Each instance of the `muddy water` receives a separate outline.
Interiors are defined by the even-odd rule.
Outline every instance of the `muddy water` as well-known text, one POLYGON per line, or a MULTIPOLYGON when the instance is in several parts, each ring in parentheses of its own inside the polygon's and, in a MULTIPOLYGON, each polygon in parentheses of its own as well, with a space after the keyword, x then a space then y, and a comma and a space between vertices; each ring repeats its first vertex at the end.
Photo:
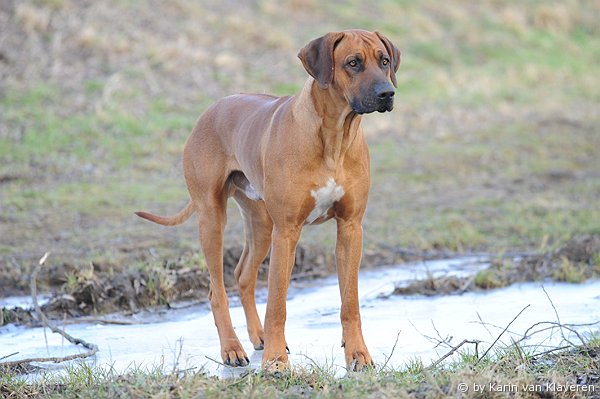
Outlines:
MULTIPOLYGON (((427 365, 447 352, 448 348, 437 341, 440 337, 455 345, 465 339, 483 341, 481 351, 488 347, 522 309, 530 305, 514 322, 503 336, 501 342, 509 343, 511 337, 519 339, 534 322, 557 321, 552 302, 562 323, 592 323, 600 321, 600 280, 578 285, 547 283, 545 287, 552 304, 539 283, 523 284, 484 293, 473 293, 440 297, 384 297, 394 289, 394 284, 433 274, 471 275, 485 265, 476 258, 464 258, 405 265, 362 272, 360 280, 361 310, 365 339, 377 364, 398 367, 417 357, 427 365)), ((88 360, 98 365, 109 365, 120 371, 132 367, 163 367, 167 369, 201 367, 216 375, 228 376, 243 371, 224 367, 209 359, 220 360, 218 339, 211 312, 204 304, 173 311, 136 316, 129 319, 145 324, 119 325, 106 325, 95 323, 68 325, 65 330, 72 335, 97 344, 100 350, 95 358, 88 360)), ((288 318, 286 326, 286 338, 291 351, 291 362, 297 365, 318 364, 343 372, 343 350, 340 346, 341 330, 339 319, 340 300, 336 277, 313 281, 306 287, 291 287, 288 299, 288 318)), ((5 325, 0 330, 0 358, 18 351, 10 360, 29 357, 70 355, 80 350, 57 336, 41 328, 31 329, 5 325)), ((235 328, 255 367, 260 365, 261 351, 254 351, 247 337, 243 311, 236 298, 232 298, 231 314, 235 328)), ((534 335, 523 343, 542 351, 546 346, 559 344, 563 338, 557 329, 534 335)), ((259 314, 264 314, 266 294, 262 291, 258 296, 259 314)), ((577 327, 583 333, 599 329, 600 325, 577 327)), ((565 331, 565 337, 576 343, 577 337, 565 331)))

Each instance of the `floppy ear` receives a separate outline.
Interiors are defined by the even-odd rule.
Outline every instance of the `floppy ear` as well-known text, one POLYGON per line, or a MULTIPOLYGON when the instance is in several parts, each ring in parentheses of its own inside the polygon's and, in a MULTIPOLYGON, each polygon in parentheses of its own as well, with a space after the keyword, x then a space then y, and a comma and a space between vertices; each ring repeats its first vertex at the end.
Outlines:
POLYGON ((342 32, 332 32, 313 40, 300 50, 298 56, 302 62, 305 69, 319 84, 322 89, 326 89, 332 83, 334 74, 334 65, 333 52, 336 45, 344 35, 342 32))
POLYGON ((394 87, 397 87, 397 83, 395 73, 398 69, 400 64, 400 52, 391 41, 384 36, 378 32, 375 32, 380 39, 383 43, 389 55, 393 71, 391 74, 391 79, 394 87))

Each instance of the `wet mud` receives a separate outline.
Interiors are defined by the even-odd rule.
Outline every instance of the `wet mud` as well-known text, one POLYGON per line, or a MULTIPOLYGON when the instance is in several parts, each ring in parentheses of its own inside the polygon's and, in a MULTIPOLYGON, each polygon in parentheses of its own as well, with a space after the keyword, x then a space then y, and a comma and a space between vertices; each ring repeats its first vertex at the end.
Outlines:
POLYGON ((429 274, 424 278, 399 283, 390 295, 420 295, 429 296, 459 294, 467 292, 481 291, 509 286, 516 283, 551 281, 578 283, 600 276, 600 237, 592 235, 574 237, 556 250, 540 254, 525 254, 511 258, 503 258, 491 259, 489 266, 470 276, 436 276, 429 274))

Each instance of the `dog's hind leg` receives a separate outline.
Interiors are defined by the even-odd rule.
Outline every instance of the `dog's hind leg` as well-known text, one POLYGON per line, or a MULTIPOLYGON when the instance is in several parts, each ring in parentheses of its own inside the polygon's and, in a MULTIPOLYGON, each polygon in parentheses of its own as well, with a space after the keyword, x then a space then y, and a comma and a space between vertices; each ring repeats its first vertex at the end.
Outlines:
POLYGON ((244 221, 245 243, 243 251, 235 271, 235 275, 239 287, 240 297, 246 317, 249 337, 255 349, 260 350, 264 348, 264 331, 256 309, 255 294, 256 281, 259 267, 266 257, 270 248, 273 224, 267 212, 263 201, 258 201, 250 199, 239 190, 235 191, 234 198, 239 207, 244 221))
POLYGON ((229 303, 224 283, 223 270, 223 251, 224 229, 226 221, 226 211, 227 195, 221 190, 217 195, 211 195, 212 191, 205 192, 200 199, 194 199, 198 216, 200 236, 200 241, 206 260, 210 275, 210 285, 209 298, 221 345, 221 355, 224 363, 233 366, 245 366, 249 364, 249 360, 233 328, 229 310, 229 303))

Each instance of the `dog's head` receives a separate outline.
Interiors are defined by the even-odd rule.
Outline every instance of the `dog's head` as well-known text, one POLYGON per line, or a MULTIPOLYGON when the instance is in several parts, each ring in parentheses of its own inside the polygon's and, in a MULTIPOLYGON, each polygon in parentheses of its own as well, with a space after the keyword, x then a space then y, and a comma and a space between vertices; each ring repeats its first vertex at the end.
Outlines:
POLYGON ((340 92, 354 111, 359 114, 370 113, 376 111, 380 112, 391 111, 393 107, 394 88, 397 86, 395 74, 399 67, 400 61, 400 52, 387 38, 377 32, 370 32, 362 30, 348 30, 341 32, 332 32, 310 42, 300 51, 298 55, 308 73, 317 81, 321 89, 333 89, 340 92))

